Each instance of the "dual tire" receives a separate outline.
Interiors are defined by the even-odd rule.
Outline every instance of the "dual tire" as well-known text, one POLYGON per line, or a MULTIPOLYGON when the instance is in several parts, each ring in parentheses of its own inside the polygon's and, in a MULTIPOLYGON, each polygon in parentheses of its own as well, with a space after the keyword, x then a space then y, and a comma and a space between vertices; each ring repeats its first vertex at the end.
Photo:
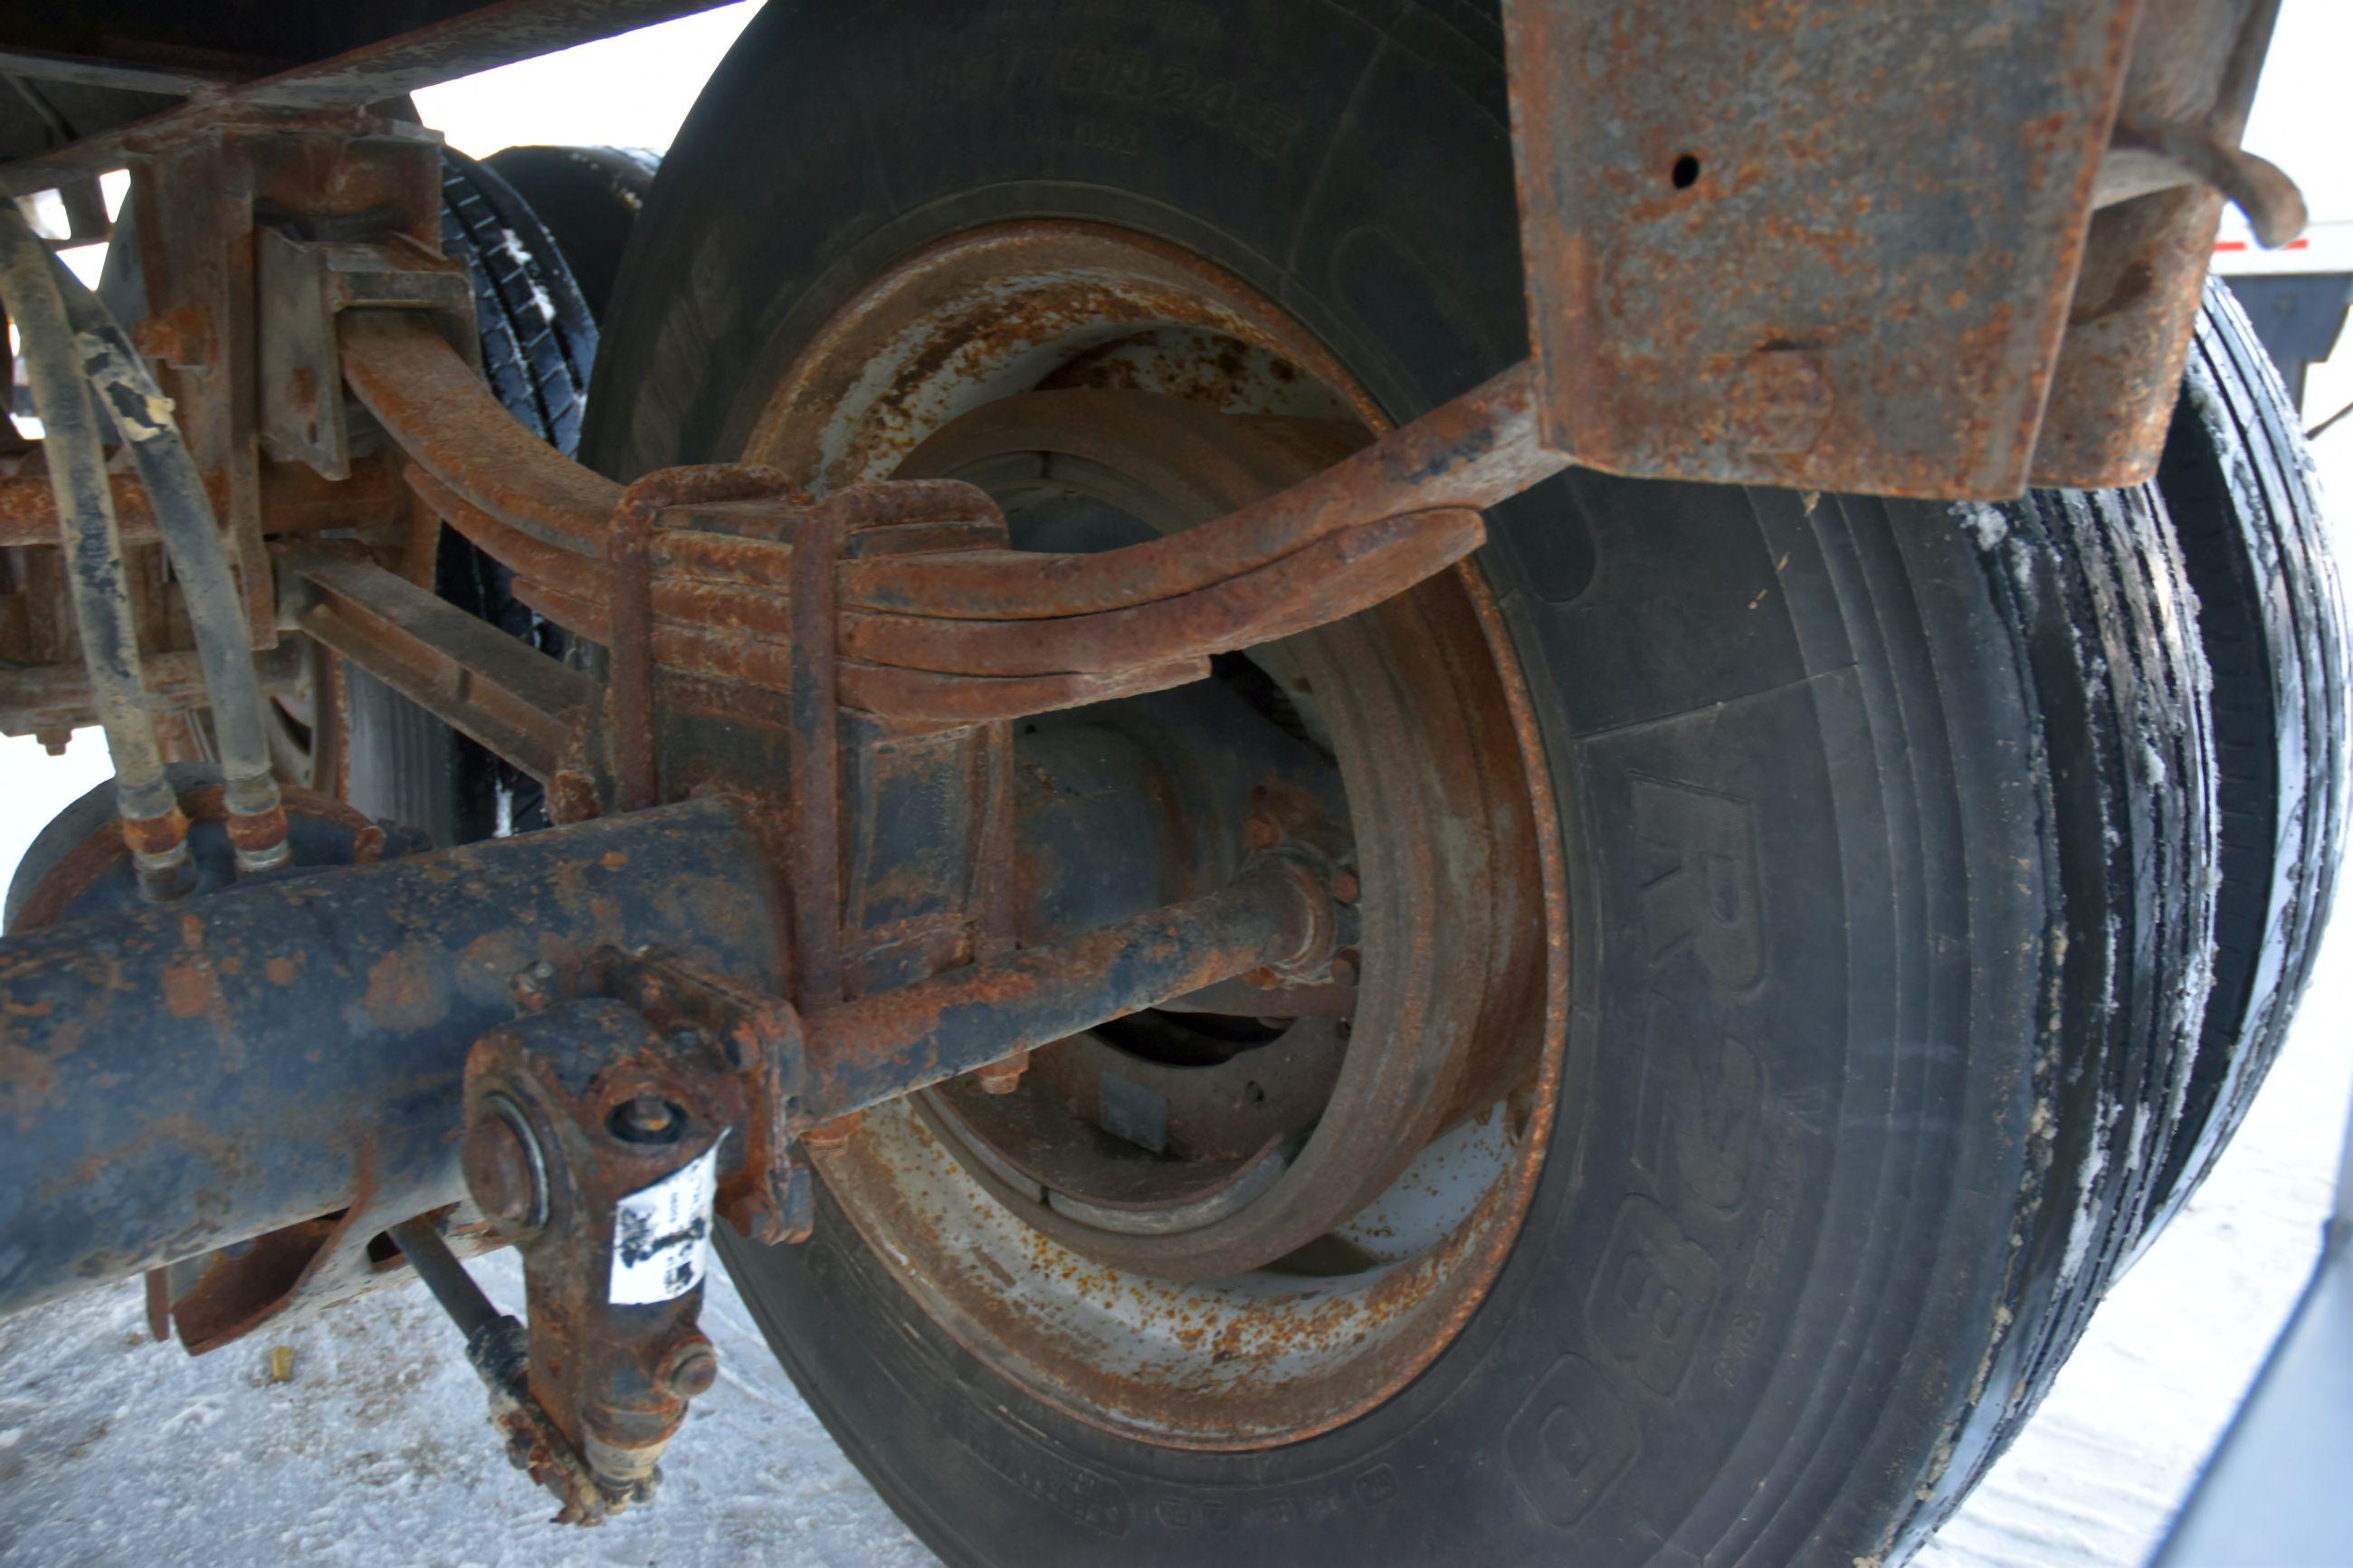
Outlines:
MULTIPOLYGON (((1970 507, 1628 480, 1576 469, 1493 510, 1482 570, 1533 691, 1567 867, 1569 1017, 1554 1139, 1517 1244, 1478 1310, 1429 1369, 1380 1406, 1321 1436, 1240 1453, 1191 1452, 1115 1435, 1021 1393, 924 1313, 829 1202, 808 1247, 730 1253, 746 1299, 815 1409, 885 1497, 942 1556, 959 1563, 1893 1562, 1932 1531, 2032 1408, 2108 1284, 2205 1170, 2276 1051, 2318 939, 2341 831, 2345 660, 2335 584, 2291 412, 2235 306, 2211 294, 2163 471, 2153 487, 1970 507)), ((870 276, 930 243, 992 223, 1073 218, 1174 242, 1276 300, 1400 421, 1476 383, 1525 352, 1500 36, 1483 6, 1247 3, 1200 10, 1085 0, 775 5, 744 33, 664 165, 607 328, 583 453, 612 475, 736 457, 782 369, 870 276)))

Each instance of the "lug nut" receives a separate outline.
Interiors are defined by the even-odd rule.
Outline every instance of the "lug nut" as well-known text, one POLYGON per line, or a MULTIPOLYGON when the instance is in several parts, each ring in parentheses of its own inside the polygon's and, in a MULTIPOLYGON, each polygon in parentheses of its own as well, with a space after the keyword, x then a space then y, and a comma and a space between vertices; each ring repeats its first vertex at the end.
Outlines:
POLYGON ((674 1346, 665 1357, 656 1375, 658 1384, 681 1400, 691 1400, 709 1391, 715 1382, 720 1366, 715 1349, 708 1340, 699 1334, 674 1346))
POLYGON ((1345 870, 1335 871, 1330 882, 1330 891, 1333 899, 1342 904, 1355 904, 1360 897, 1360 885, 1356 873, 1345 870))
POLYGON ((1335 954, 1330 963, 1330 973, 1334 984, 1348 986, 1356 986, 1360 978, 1360 961, 1356 949, 1347 948, 1335 954))

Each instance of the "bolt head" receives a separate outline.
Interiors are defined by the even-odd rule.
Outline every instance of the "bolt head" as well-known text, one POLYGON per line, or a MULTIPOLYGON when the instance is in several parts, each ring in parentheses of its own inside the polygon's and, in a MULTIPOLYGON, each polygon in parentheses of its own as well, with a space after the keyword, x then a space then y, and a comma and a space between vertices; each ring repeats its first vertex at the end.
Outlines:
POLYGON ((671 1131, 677 1117, 670 1105, 660 1095, 646 1093, 638 1095, 615 1109, 611 1118, 612 1129, 623 1138, 641 1141, 659 1141, 671 1131))
POLYGON ((750 1240, 764 1246, 780 1245, 789 1239, 788 1229, 780 1207, 768 1194, 754 1191, 740 1198, 730 1216, 741 1233, 750 1240))
POLYGON ((1008 1095, 1018 1089, 1027 1068, 1029 1054, 1025 1050, 1008 1058, 973 1069, 972 1078, 983 1092, 992 1095, 1008 1095))
POLYGON ((802 1143, 809 1150, 822 1152, 837 1150, 846 1145, 862 1123, 863 1111, 853 1111, 831 1121, 808 1129, 801 1137, 802 1143))
POLYGON ((707 1339, 698 1335, 677 1345, 667 1354, 656 1376, 659 1383, 668 1393, 682 1400, 691 1400, 707 1392, 715 1383, 720 1365, 716 1351, 707 1339))
POLYGON ((470 1194, 488 1219, 506 1229, 526 1223, 535 1206, 534 1183, 529 1155, 516 1130, 501 1116, 486 1116, 476 1121, 469 1131, 461 1152, 461 1168, 470 1194))
POLYGON ((1335 900, 1343 904, 1355 904, 1361 895, 1360 884, 1356 873, 1341 869, 1333 875, 1330 884, 1331 894, 1335 900))

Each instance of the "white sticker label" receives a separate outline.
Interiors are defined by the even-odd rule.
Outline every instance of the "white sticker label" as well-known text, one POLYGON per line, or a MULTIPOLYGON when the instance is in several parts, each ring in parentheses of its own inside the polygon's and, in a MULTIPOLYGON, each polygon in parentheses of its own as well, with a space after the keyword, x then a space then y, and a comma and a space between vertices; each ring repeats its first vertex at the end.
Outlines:
POLYGON ((717 1144, 697 1159, 660 1180, 617 1201, 616 1209, 614 1249, 608 1300, 617 1305, 650 1304, 672 1300, 700 1286, 707 1269, 716 1180, 717 1144))

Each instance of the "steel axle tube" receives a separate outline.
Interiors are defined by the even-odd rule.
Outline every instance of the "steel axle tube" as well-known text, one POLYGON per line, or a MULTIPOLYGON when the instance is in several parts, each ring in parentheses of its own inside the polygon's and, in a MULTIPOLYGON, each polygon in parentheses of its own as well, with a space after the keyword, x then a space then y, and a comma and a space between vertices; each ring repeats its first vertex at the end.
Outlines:
POLYGON ((542 962, 562 972, 602 948, 655 944, 770 991, 778 982, 779 927, 760 849, 728 805, 698 802, 427 855, 239 886, 175 906, 68 922, 0 942, 0 1315, 392 1193, 414 1193, 413 1214, 463 1196, 458 1161, 463 1064, 477 1037, 514 1016, 516 976, 542 962))
POLYGON ((813 1126, 964 1074, 1207 985, 1261 968, 1319 962, 1333 932, 1329 900, 1303 866, 1271 860, 1214 892, 1116 921, 1078 936, 812 1013, 804 1021, 809 1068, 803 1120, 813 1126))
MULTIPOLYGON (((251 883, 175 905, 66 922, 0 944, 0 1316, 364 1203, 377 1213, 420 1214, 466 1196, 458 1158, 464 1067, 476 1040, 516 1016, 519 988, 550 995, 587 979, 601 952, 652 947, 772 994, 779 986, 780 920, 760 849, 730 806, 704 800, 385 863, 251 883)), ((825 1122, 1242 973, 1320 961, 1334 934, 1330 900, 1303 864, 1263 861, 1221 889, 807 1016, 799 1128, 825 1122)))

